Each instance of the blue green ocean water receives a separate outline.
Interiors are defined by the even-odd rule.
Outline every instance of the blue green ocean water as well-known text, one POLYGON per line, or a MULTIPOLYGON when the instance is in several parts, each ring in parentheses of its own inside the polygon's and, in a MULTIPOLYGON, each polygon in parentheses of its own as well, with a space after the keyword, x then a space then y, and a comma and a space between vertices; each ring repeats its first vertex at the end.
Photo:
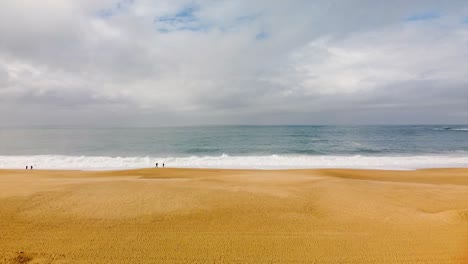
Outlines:
POLYGON ((117 169, 154 167, 155 163, 164 163, 168 167, 284 169, 297 168, 358 168, 407 169, 437 167, 468 167, 468 125, 439 125, 404 126, 211 126, 189 127, 133 128, 0 128, 0 168, 22 168, 26 165, 33 165, 37 168, 46 169, 117 169))

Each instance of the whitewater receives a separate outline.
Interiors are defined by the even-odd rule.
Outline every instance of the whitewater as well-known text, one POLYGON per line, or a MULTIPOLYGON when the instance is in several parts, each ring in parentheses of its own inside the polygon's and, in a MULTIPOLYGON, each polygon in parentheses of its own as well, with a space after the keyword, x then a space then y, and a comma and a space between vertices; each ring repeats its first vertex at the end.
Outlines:
POLYGON ((419 156, 363 156, 359 155, 351 156, 316 156, 280 155, 258 156, 231 156, 224 154, 220 156, 162 157, 117 157, 95 156, 74 156, 52 155, 17 156, 0 156, 0 168, 7 169, 22 169, 29 165, 33 165, 35 169, 59 169, 82 170, 115 170, 145 168, 154 168, 156 162, 165 164, 166 168, 212 168, 235 169, 301 169, 324 168, 351 168, 374 169, 393 169, 398 170, 430 168, 468 167, 468 157, 464 155, 441 155, 419 156))

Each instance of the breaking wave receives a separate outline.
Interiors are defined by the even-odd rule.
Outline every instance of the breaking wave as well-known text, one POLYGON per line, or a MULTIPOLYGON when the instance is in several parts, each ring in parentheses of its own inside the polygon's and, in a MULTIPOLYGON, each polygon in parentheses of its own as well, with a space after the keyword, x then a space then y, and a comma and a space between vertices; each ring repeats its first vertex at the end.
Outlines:
POLYGON ((159 157, 122 157, 88 156, 43 155, 25 156, 0 156, 0 168, 7 169, 21 169, 28 165, 33 165, 35 169, 67 169, 90 170, 125 169, 140 168, 153 168, 156 162, 160 164, 165 163, 166 167, 179 168, 219 168, 242 169, 294 169, 317 168, 357 168, 380 169, 408 169, 454 167, 468 167, 468 157, 462 153, 457 154, 437 155, 393 156, 365 156, 357 155, 351 156, 319 155, 275 155, 253 156, 230 156, 226 154, 219 156, 159 157))

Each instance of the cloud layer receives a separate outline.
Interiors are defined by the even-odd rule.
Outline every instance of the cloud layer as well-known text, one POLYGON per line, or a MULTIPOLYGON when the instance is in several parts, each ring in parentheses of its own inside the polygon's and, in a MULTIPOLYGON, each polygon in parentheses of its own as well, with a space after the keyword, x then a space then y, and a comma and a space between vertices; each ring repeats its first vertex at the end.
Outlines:
POLYGON ((407 123, 468 123, 468 5, 462 1, 441 2, 437 1, 399 1, 389 4, 377 1, 284 1, 162 1, 134 0, 66 1, 56 0, 47 2, 7 0, 0 2, 0 124, 5 125, 129 125, 134 126, 216 124, 407 123))

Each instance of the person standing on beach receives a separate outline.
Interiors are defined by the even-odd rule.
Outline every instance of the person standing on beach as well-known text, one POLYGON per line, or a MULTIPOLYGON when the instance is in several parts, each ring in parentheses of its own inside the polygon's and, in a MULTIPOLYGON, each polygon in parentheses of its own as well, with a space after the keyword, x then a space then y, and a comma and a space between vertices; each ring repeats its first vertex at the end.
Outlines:
POLYGON ((164 162, 162 165, 164 166, 162 166, 164 169, 165 165, 164 162))
POLYGON ((33 168, 32 164, 30 167, 31 171, 33 168))
POLYGON ((26 171, 28 168, 28 166, 26 166, 26 171))
POLYGON ((155 167, 158 168, 158 163, 157 164, 156 162, 155 167))

